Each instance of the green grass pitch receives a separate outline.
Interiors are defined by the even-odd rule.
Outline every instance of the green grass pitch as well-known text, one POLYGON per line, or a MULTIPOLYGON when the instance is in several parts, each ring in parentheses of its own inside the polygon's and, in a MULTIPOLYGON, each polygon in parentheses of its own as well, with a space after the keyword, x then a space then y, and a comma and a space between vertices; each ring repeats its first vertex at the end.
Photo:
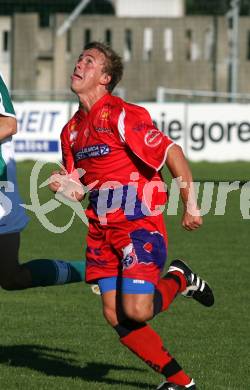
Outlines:
MULTIPOLYGON (((40 389, 67 390, 72 389, 113 390, 153 389, 161 382, 162 378, 120 345, 114 331, 106 325, 101 312, 100 298, 92 294, 89 287, 83 284, 34 289, 21 292, 7 292, 0 289, 0 390, 27 390, 40 389)), ((165 216, 169 234, 169 259, 180 257, 188 260, 193 269, 205 277, 214 288, 216 303, 214 307, 209 309, 202 307, 196 302, 178 296, 168 312, 163 313, 152 321, 152 326, 161 334, 168 349, 191 376, 195 378, 199 390, 250 390, 249 330, 250 316, 249 304, 250 288, 250 238, 250 220, 243 220, 240 211, 240 190, 229 193, 225 216, 214 216, 216 193, 215 189, 211 212, 204 217, 204 227, 192 233, 183 230, 180 225, 181 207, 178 216, 165 216)), ((38 258, 81 259, 84 255, 84 240, 86 229, 77 217, 70 230, 63 234, 53 234, 44 229, 31 212, 31 222, 22 235, 22 244, 20 254, 22 261, 38 258)), ((192 165, 195 178, 202 180, 250 180, 250 163, 213 164, 197 163, 192 165)), ((33 164, 30 162, 18 163, 18 174, 21 192, 26 204, 30 203, 29 194, 29 176, 33 164)), ((59 226, 64 225, 72 215, 72 211, 66 206, 62 206, 48 216, 59 226)), ((41 204, 52 197, 47 189, 40 189, 41 204)), ((53 167, 48 165, 43 171, 40 181, 44 180, 53 167)))

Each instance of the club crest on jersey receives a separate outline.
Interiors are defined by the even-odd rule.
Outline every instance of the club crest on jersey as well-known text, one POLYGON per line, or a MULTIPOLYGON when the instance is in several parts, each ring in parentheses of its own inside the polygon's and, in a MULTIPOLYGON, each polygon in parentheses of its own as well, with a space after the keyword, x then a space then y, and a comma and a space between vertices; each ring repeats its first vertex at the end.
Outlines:
POLYGON ((130 244, 124 248, 123 249, 123 257, 122 262, 123 270, 131 268, 136 264, 138 263, 138 261, 133 244, 130 244))
POLYGON ((162 141, 163 137, 162 133, 158 130, 156 129, 152 129, 148 131, 145 136, 144 139, 145 144, 150 147, 155 147, 159 145, 162 141))
POLYGON ((109 111, 102 111, 100 117, 101 120, 105 120, 109 119, 110 113, 109 111))
MULTIPOLYGON (((105 123, 106 122, 109 120, 111 113, 111 107, 108 105, 107 105, 103 107, 100 112, 99 119, 100 121, 105 123)), ((101 127, 105 127, 107 126, 103 126, 101 127)))
POLYGON ((111 132, 110 125, 111 108, 110 105, 105 105, 100 111, 99 116, 98 114, 97 119, 95 122, 95 129, 96 131, 104 133, 104 132, 107 133, 111 132))

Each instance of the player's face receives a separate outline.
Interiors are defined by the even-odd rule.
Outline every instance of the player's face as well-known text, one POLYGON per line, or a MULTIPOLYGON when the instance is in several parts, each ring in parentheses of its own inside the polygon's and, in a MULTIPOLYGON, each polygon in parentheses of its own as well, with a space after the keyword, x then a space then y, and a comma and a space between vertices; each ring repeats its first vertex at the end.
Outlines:
POLYGON ((74 69, 74 71, 71 77, 71 88, 76 94, 87 93, 95 92, 98 86, 108 84, 108 76, 103 70, 105 63, 105 58, 104 54, 100 52, 96 49, 90 49, 84 51, 79 57, 74 69))

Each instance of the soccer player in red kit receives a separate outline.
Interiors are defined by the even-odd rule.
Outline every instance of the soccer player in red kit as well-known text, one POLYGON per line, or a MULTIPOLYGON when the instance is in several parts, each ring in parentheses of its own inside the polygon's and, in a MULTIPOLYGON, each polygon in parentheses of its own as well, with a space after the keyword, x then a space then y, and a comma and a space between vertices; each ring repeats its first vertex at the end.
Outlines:
MULTIPOLYGON (((165 376, 165 381, 157 389, 196 389, 195 381, 185 373, 177 362, 166 350, 160 337, 146 322, 162 311, 166 310, 178 293, 191 297, 206 306, 212 306, 214 299, 210 287, 181 260, 173 260, 167 274, 161 279, 161 275, 167 256, 167 235, 161 210, 167 199, 164 183, 160 171, 165 162, 174 178, 180 177, 185 186, 181 185, 180 191, 184 207, 182 222, 183 227, 188 230, 193 230, 201 226, 202 222, 194 193, 192 175, 181 148, 155 127, 149 114, 144 108, 126 102, 110 93, 122 77, 123 69, 121 59, 112 49, 101 43, 93 42, 85 47, 76 64, 72 77, 71 87, 79 99, 79 109, 63 129, 61 137, 64 166, 67 173, 74 175, 74 170, 80 168, 83 173, 80 180, 90 191, 88 208, 86 213, 89 220, 86 255, 86 282, 91 283, 98 283, 102 297, 104 315, 107 321, 118 333, 121 343, 128 348, 151 367, 165 376)), ((50 187, 53 191, 62 190, 60 181, 52 180, 50 187)))

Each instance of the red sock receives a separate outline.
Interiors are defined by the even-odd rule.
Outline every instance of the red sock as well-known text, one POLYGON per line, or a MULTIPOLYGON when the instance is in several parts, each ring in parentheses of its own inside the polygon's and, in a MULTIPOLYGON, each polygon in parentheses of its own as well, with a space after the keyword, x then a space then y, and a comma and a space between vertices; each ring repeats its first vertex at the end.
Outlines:
POLYGON ((160 337, 148 324, 140 328, 131 331, 125 336, 120 338, 121 343, 128 348, 151 367, 156 371, 162 373, 167 379, 171 378, 171 382, 177 384, 182 385, 186 385, 190 383, 191 379, 182 369, 173 357, 169 353, 164 347, 163 343, 160 337))
POLYGON ((158 283, 156 289, 160 292, 161 296, 161 307, 158 308, 155 313, 156 314, 161 311, 166 311, 169 306, 172 302, 178 293, 184 291, 186 288, 187 283, 186 280, 185 276, 180 272, 176 271, 174 271, 165 278, 161 278, 158 283))

